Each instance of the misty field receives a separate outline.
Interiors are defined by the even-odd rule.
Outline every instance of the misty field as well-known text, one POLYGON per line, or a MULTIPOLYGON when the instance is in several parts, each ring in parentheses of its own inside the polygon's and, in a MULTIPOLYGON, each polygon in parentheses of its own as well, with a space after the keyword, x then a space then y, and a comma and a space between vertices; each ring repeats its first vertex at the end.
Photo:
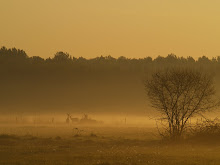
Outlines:
POLYGON ((149 164, 158 165, 172 165, 176 164, 185 165, 211 165, 220 164, 220 142, 211 140, 198 140, 193 139, 184 141, 178 144, 173 142, 162 141, 157 134, 157 130, 153 127, 116 126, 90 127, 79 127, 75 128, 74 125, 35 126, 31 125, 27 126, 23 125, 16 126, 12 125, 2 125, 0 128, 0 165, 23 164, 36 164, 65 165, 69 164, 84 165, 145 165, 149 164))

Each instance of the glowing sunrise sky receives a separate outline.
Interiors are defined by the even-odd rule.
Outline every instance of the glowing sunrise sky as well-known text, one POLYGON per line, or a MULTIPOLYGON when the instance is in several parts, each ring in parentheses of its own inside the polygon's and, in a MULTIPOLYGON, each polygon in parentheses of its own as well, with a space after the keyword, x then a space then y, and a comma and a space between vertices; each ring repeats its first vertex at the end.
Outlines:
POLYGON ((178 56, 192 56, 196 58, 203 55, 210 57, 220 56, 220 0, 0 0, 0 46, 13 47, 24 49, 30 56, 52 57, 57 51, 65 51, 76 57, 82 56, 88 58, 104 55, 110 55, 114 57, 125 56, 131 58, 142 58, 148 56, 157 57, 158 55, 165 56, 170 53, 174 53, 178 56))

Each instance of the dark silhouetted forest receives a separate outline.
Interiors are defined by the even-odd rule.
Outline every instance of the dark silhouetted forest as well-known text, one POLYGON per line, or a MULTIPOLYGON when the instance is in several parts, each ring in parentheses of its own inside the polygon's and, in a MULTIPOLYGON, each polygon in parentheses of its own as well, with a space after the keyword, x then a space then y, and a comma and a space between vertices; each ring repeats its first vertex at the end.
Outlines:
POLYGON ((0 102, 1 111, 9 112, 13 111, 42 112, 49 112, 53 111, 60 112, 121 112, 143 112, 147 110, 146 103, 146 98, 144 90, 143 80, 154 71, 172 66, 180 66, 196 68, 210 73, 215 75, 216 85, 220 82, 220 56, 212 59, 203 56, 196 60, 192 57, 178 57, 174 54, 170 54, 166 57, 159 56, 154 59, 148 56, 145 58, 134 59, 124 57, 114 58, 110 56, 86 59, 82 57, 77 58, 65 52, 57 52, 54 57, 45 59, 39 56, 29 56, 22 50, 14 48, 10 49, 3 47, 0 50, 0 74, 1 78, 0 85, 1 89, 0 102))

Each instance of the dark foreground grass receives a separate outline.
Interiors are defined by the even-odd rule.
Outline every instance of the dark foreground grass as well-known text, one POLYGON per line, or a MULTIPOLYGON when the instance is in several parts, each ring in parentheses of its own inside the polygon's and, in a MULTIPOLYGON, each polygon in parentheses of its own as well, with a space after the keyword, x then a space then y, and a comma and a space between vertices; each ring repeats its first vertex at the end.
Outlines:
POLYGON ((11 165, 15 164, 28 165, 78 165, 150 165, 220 165, 220 142, 212 143, 196 143, 196 141, 184 142, 180 144, 168 142, 162 142, 158 140, 153 141, 149 140, 142 140, 112 137, 106 137, 90 135, 65 138, 61 137, 45 138, 36 137, 29 135, 25 136, 7 135, 0 135, 0 165, 11 165))

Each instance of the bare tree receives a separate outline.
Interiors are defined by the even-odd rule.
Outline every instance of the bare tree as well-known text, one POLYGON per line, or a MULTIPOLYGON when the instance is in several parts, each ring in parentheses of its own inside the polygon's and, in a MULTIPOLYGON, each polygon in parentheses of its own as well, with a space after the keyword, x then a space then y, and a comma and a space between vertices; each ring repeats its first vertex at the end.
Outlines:
POLYGON ((151 78, 145 81, 145 89, 150 102, 153 108, 154 108, 162 114, 161 120, 162 119, 166 121, 166 131, 170 137, 175 139, 181 137, 186 127, 187 122, 189 119, 197 114, 210 110, 219 106, 219 103, 215 97, 215 91, 212 77, 205 74, 201 72, 190 69, 182 68, 172 68, 167 70, 154 73, 151 78))

